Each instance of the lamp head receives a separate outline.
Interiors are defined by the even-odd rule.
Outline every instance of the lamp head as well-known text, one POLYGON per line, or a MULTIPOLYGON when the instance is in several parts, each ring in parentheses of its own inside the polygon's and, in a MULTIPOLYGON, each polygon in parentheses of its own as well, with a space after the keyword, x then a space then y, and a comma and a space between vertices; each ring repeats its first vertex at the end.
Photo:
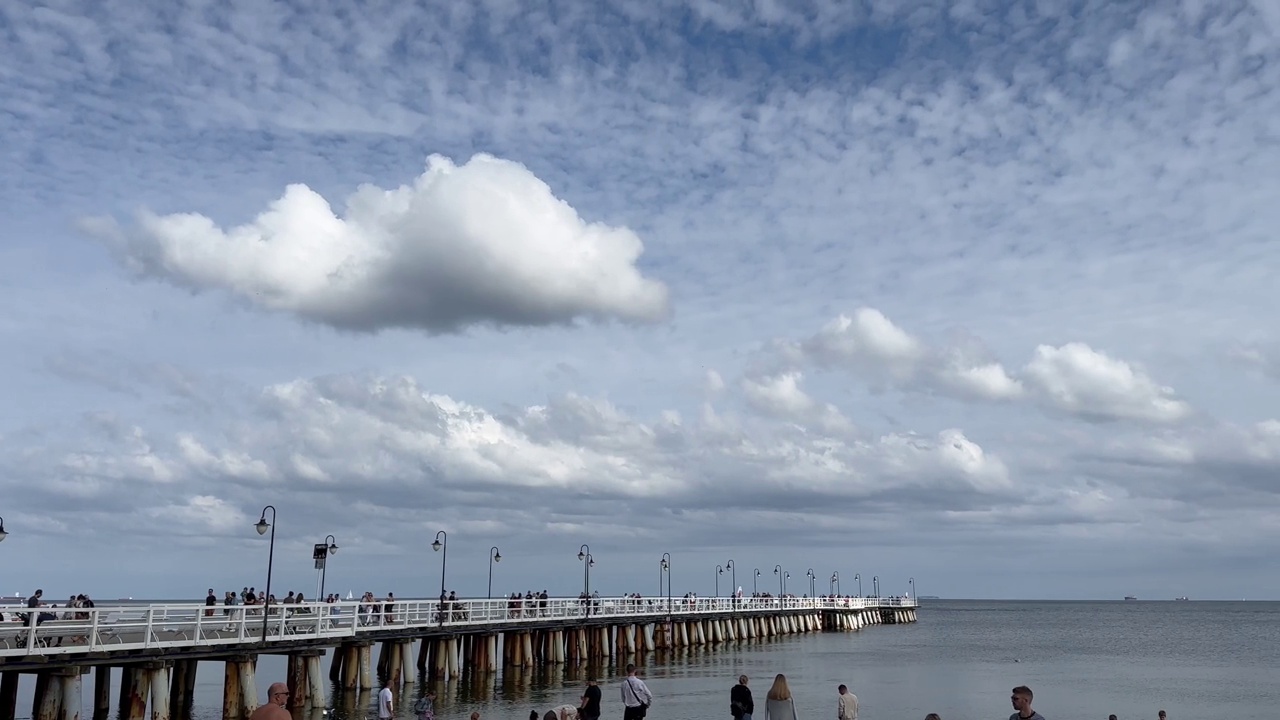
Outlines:
POLYGON ((495 551, 493 557, 494 562, 500 562, 502 558, 499 551, 495 551))
POLYGON ((433 551, 440 551, 443 545, 438 538, 431 544, 433 551))
POLYGON ((265 535, 270 526, 270 525, 266 520, 264 514, 254 526, 259 535, 265 535))
POLYGON ((328 547, 328 553, 333 556, 339 549, 335 542, 331 542, 328 547))
POLYGON ((581 549, 577 556, 580 561, 585 559, 585 554, 581 549))
POLYGON ((7 531, 5 531, 3 521, 4 520, 0 519, 0 542, 2 542, 8 535, 7 531))

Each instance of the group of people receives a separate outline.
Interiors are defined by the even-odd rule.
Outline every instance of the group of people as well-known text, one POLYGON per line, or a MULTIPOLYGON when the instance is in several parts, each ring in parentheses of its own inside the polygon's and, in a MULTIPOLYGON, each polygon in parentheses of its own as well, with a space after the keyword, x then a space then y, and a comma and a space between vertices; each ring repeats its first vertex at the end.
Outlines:
MULTIPOLYGON (((793 699, 785 674, 777 674, 766 696, 764 720, 799 720, 793 699)), ((753 696, 749 686, 749 678, 745 675, 740 675, 737 684, 730 689, 730 713, 735 720, 752 720, 755 713, 755 705, 753 696)), ((836 720, 858 720, 858 699, 844 683, 837 687, 836 720)))

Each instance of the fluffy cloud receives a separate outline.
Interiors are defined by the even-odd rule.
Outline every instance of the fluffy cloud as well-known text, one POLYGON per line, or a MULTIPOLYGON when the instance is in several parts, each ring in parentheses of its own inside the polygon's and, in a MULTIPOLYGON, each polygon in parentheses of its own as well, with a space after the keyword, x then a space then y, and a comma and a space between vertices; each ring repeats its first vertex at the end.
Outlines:
POLYGON ((644 246, 631 230, 587 222, 522 165, 479 154, 460 167, 440 156, 432 156, 424 173, 411 185, 388 190, 366 185, 350 197, 340 218, 323 197, 305 185, 292 185, 253 222, 224 231, 209 218, 196 214, 158 215, 143 212, 134 228, 122 229, 109 219, 86 220, 85 228, 108 241, 134 272, 198 291, 224 289, 261 308, 285 312, 342 329, 369 331, 398 327, 448 333, 475 324, 535 326, 570 322, 576 319, 654 321, 667 313, 667 292, 662 283, 643 277, 635 265, 644 246))
MULTIPOLYGON (((1189 403, 1177 398, 1171 388, 1157 384, 1143 369, 1076 342, 1057 347, 1040 345, 1018 376, 1011 376, 1002 365, 971 345, 930 346, 904 331, 875 309, 861 308, 851 317, 842 315, 809 338, 798 343, 783 341, 769 347, 779 363, 810 362, 820 367, 846 370, 874 384, 888 378, 896 387, 909 391, 939 392, 963 399, 998 401, 1030 397, 1051 409, 1094 421, 1132 420, 1159 423, 1178 422, 1191 414, 1189 403)), ((806 404, 807 398, 796 392, 797 372, 777 374, 769 387, 751 386, 752 395, 759 401, 794 410, 806 404)))

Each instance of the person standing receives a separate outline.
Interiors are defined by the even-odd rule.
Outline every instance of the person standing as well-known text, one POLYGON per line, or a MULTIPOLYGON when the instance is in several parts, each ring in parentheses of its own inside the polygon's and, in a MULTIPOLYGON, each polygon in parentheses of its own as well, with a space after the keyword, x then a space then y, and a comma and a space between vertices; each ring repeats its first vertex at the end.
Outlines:
POLYGON ((645 717, 648 709, 652 702, 652 694, 642 680, 637 677, 635 664, 627 664, 626 669, 627 674, 620 689, 624 708, 623 720, 638 720, 645 717))
POLYGON ((1043 716, 1032 709, 1033 694, 1031 689, 1026 686, 1019 686, 1012 689, 1011 700, 1015 712, 1010 716, 1010 720, 1044 720, 1043 716))
POLYGON ((594 677, 589 677, 587 681, 587 686, 580 700, 578 712, 578 716, 580 720, 598 720, 601 714, 601 706, 602 694, 594 677))
POLYGON ((838 685, 838 699, 837 720, 858 720, 858 701, 856 695, 850 692, 845 684, 838 685))
POLYGON ((390 687, 389 679, 383 686, 378 695, 378 714, 379 720, 391 720, 394 716, 394 698, 393 693, 390 687))
POLYGON ((765 720, 798 720, 793 698, 784 674, 777 674, 774 682, 766 697, 766 713, 765 720))
POLYGON ((735 720, 751 720, 754 712, 754 704, 752 695, 748 685, 748 676, 740 675, 738 679, 738 684, 732 687, 730 695, 731 714, 735 720))
POLYGON ((268 702, 254 710, 250 716, 250 720, 291 720, 291 715, 286 707, 290 694, 286 684, 278 682, 270 685, 268 689, 268 702))

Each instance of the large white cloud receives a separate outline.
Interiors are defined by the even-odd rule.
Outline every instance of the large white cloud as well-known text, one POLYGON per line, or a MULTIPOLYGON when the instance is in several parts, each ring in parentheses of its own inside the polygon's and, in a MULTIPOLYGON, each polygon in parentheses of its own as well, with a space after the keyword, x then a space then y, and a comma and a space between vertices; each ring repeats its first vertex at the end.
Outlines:
POLYGON ((122 229, 109 219, 88 220, 83 226, 109 242, 134 272, 197 290, 226 290, 261 308, 286 312, 339 328, 370 331, 398 327, 445 333, 476 324, 543 325, 570 322, 577 319, 654 322, 667 314, 667 290, 660 282, 644 277, 635 265, 644 248, 638 236, 628 229, 587 222, 521 164, 479 154, 460 167, 440 155, 429 158, 427 169, 413 184, 389 190, 364 184, 349 199, 340 217, 322 196, 305 185, 292 185, 253 222, 225 230, 202 214, 140 215, 136 227, 122 229))

